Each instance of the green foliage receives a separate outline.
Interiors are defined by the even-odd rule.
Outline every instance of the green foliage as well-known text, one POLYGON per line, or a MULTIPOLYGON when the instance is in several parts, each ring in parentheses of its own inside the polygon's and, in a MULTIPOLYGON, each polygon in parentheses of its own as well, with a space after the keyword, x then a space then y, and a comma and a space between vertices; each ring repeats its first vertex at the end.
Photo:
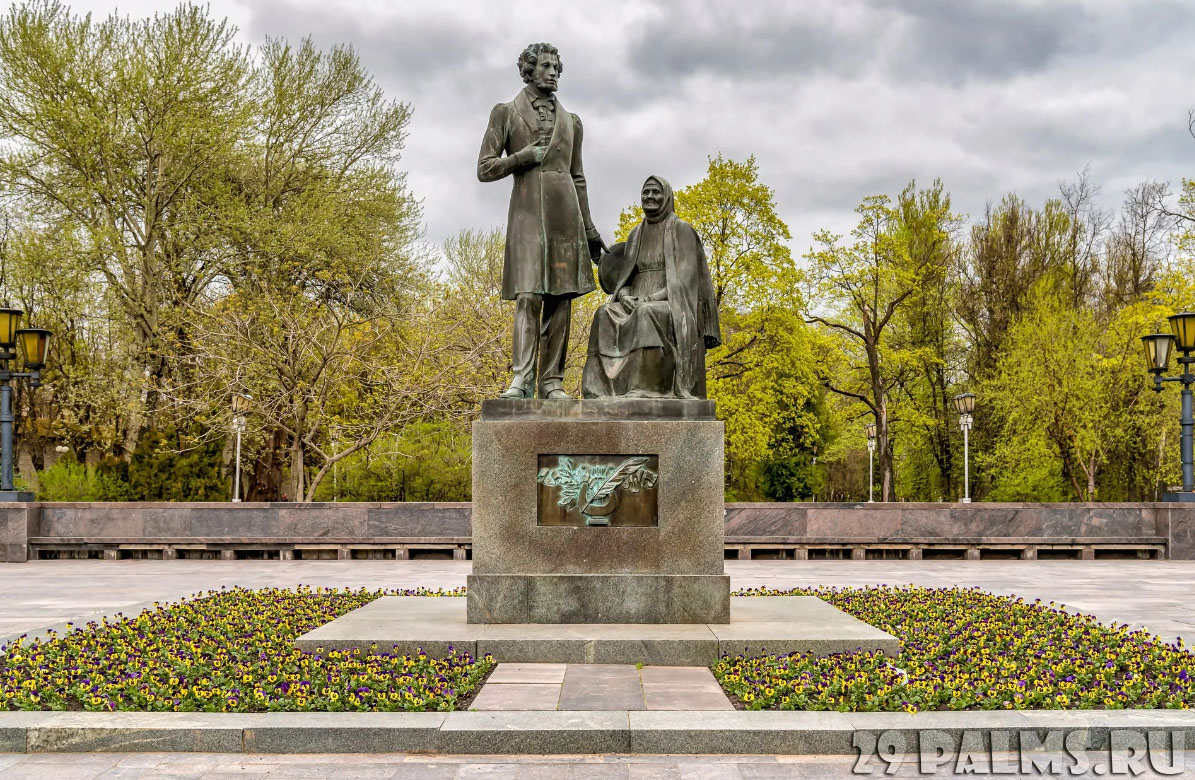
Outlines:
POLYGON ((94 500, 94 475, 70 453, 59 458, 52 466, 37 473, 38 490, 37 495, 39 501, 58 501, 73 502, 94 500))
POLYGON ((322 482, 316 492, 315 501, 468 501, 471 494, 471 437, 457 425, 447 422, 410 424, 400 435, 388 434, 380 438, 370 450, 355 453, 340 463, 336 474, 322 482))
POLYGON ((134 495, 127 478, 127 464, 118 459, 105 459, 95 466, 83 466, 72 453, 67 453, 59 458, 52 466, 37 473, 38 490, 37 497, 38 501, 55 502, 126 501, 133 499, 134 495))
POLYGON ((811 455, 802 454, 786 458, 766 460, 761 465, 761 491, 766 500, 783 502, 809 500, 819 495, 824 488, 824 480, 811 455))
POLYGON ((196 435, 189 435, 174 427, 161 430, 152 430, 143 435, 128 467, 128 480, 136 500, 147 501, 219 501, 228 499, 230 492, 228 480, 223 474, 222 463, 223 441, 205 440, 196 435))

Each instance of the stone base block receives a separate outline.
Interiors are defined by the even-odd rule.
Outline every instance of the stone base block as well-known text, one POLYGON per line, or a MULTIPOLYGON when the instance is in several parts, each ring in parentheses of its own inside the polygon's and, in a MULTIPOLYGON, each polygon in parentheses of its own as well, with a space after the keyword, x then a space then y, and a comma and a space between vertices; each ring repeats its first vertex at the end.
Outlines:
POLYGON ((573 623, 618 624, 726 624, 729 620, 729 575, 652 575, 554 574, 526 575, 478 574, 468 576, 468 622, 479 624, 562 624, 573 623))
POLYGON ((900 640, 814 597, 785 596, 781 597, 737 597, 730 600, 730 622, 719 624, 480 624, 466 622, 466 599, 437 597, 382 597, 296 639, 297 648, 311 653, 339 649, 411 655, 421 650, 432 656, 446 656, 451 649, 478 657, 490 654, 499 662, 524 663, 586 663, 709 666, 723 655, 807 652, 819 655, 857 650, 880 651, 893 658, 900 652, 900 640))

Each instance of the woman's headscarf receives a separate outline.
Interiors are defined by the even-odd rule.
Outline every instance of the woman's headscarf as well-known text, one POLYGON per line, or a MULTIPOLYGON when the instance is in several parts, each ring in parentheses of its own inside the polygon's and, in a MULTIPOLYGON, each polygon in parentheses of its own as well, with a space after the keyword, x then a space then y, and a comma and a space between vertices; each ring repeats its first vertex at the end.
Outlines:
POLYGON ((655 181, 663 191, 664 197, 664 203, 659 213, 654 216, 645 215, 646 222, 657 223, 662 221, 674 212, 674 194, 672 186, 663 177, 652 175, 647 178, 644 182, 643 187, 646 187, 649 182, 655 181))

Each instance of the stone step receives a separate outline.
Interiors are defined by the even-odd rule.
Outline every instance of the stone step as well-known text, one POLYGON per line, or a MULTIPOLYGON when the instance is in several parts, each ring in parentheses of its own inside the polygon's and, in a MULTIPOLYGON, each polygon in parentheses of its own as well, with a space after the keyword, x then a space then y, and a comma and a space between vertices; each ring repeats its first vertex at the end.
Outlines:
POLYGON ((916 754, 919 745, 955 757, 960 751, 1015 750, 1024 739, 1040 747, 1046 739, 1071 749, 1108 750, 1111 744, 1139 744, 1142 759, 1148 739, 1158 754, 1195 743, 1195 713, 1182 710, 1074 710, 928 712, 924 713, 733 711, 470 711, 443 713, 271 713, 249 714, 183 713, 0 712, 0 753, 163 752, 282 753, 419 753, 538 755, 617 753, 622 754, 711 754, 856 755, 860 746, 875 746, 878 735, 916 754))
POLYGON ((358 649, 383 653, 413 654, 421 649, 430 655, 447 656, 450 648, 479 657, 489 654, 501 663, 640 664, 663 666, 710 666, 722 655, 809 652, 819 655, 860 650, 878 650, 893 658, 900 652, 897 638, 857 619, 813 596, 737 597, 730 600, 730 623, 716 624, 468 624, 464 598, 394 596, 380 598, 296 639, 296 647, 307 652, 332 649, 358 649))
POLYGON ((733 706, 708 667, 646 666, 595 664, 530 664, 500 663, 468 708, 477 711, 617 711, 621 710, 694 711, 731 710, 733 706))

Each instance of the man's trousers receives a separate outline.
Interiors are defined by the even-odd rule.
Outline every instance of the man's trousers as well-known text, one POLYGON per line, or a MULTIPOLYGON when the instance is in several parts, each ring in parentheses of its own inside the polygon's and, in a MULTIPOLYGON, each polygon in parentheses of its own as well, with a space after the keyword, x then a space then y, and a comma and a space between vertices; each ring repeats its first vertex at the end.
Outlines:
POLYGON ((512 360, 513 378, 510 386, 522 388, 526 397, 533 397, 537 384, 537 359, 538 363, 538 396, 544 398, 553 390, 563 390, 563 379, 571 322, 571 297, 565 297, 533 293, 519 293, 517 297, 513 337, 512 360))

